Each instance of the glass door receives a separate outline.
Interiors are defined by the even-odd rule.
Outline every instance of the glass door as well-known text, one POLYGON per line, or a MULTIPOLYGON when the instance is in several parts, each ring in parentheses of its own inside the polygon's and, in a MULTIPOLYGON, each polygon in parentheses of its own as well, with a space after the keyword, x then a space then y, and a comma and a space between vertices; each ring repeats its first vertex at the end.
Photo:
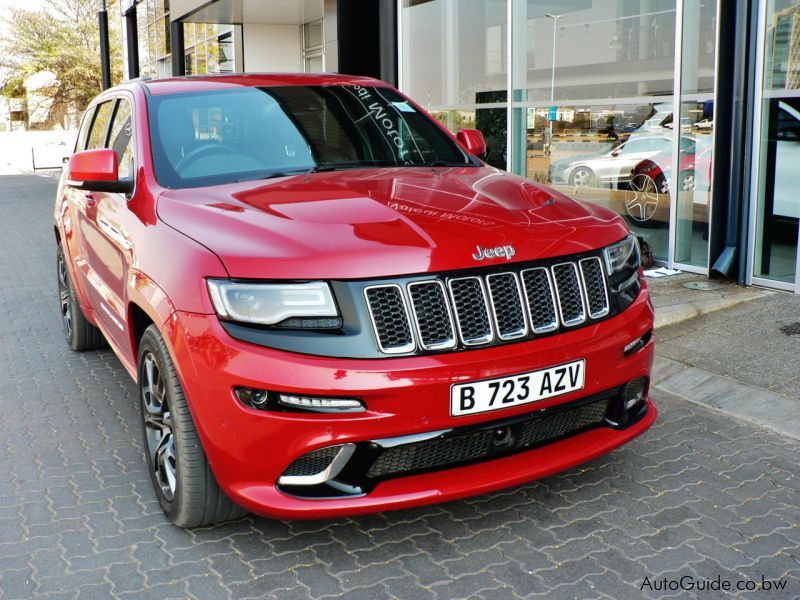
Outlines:
POLYGON ((676 90, 679 100, 671 126, 676 133, 675 148, 663 167, 669 174, 670 197, 674 203, 672 219, 673 264, 683 270, 707 273, 709 265, 709 236, 714 144, 715 88, 718 3, 714 2, 700 3, 690 0, 684 1, 680 17, 681 25, 679 34, 680 56, 678 63, 679 85, 676 90))
POLYGON ((753 208, 751 263, 752 283, 785 290, 800 292, 798 281, 798 241, 800 237, 800 134, 800 0, 769 0, 763 10, 761 21, 763 41, 760 45, 763 56, 761 81, 760 116, 760 127, 754 141, 754 165, 757 172, 753 208))

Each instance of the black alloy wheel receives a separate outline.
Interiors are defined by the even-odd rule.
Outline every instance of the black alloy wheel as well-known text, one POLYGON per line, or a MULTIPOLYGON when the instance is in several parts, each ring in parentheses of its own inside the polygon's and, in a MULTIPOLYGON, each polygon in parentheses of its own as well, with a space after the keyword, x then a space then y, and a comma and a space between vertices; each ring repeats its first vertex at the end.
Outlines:
POLYGON ((236 519, 247 513, 229 499, 220 488, 205 455, 176 370, 168 349, 156 326, 151 324, 143 333, 139 346, 137 374, 144 448, 149 472, 156 496, 165 514, 174 525, 185 528, 197 527, 236 519))
POLYGON ((59 245, 57 253, 57 273, 60 315, 66 341, 72 350, 79 351, 92 350, 102 348, 107 345, 104 337, 101 331, 87 320, 79 303, 70 274, 63 248, 59 245))

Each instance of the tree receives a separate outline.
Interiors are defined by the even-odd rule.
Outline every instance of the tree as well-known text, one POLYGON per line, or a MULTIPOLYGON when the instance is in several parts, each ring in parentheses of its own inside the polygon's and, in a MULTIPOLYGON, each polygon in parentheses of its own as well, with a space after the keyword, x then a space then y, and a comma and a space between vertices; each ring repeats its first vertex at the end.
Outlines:
MULTIPOLYGON (((72 111, 82 111, 92 98, 102 90, 99 31, 97 13, 100 4, 99 0, 52 0, 42 9, 37 11, 21 8, 13 8, 5 24, 6 33, 0 39, 0 67, 10 73, 0 91, 6 97, 19 97, 24 94, 23 83, 32 74, 49 71, 54 75, 54 83, 39 91, 48 101, 49 120, 51 125, 72 111)), ((116 19, 110 18, 110 44, 112 81, 119 82, 122 76, 120 31, 116 19)), ((112 0, 109 4, 109 15, 118 14, 117 3, 112 0)))

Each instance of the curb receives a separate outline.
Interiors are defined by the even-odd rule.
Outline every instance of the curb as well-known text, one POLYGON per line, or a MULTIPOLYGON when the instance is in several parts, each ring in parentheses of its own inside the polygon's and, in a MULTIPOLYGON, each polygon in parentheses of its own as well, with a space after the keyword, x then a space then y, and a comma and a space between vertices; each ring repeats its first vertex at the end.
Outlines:
POLYGON ((663 306, 655 306, 655 328, 657 329, 678 323, 733 306, 773 294, 771 292, 753 288, 746 288, 728 296, 712 298, 663 306))
POLYGON ((779 394, 736 381, 728 377, 716 374, 668 358, 656 356, 653 370, 653 388, 676 396, 684 400, 770 430, 781 435, 800 441, 800 421, 797 417, 797 401, 779 394))

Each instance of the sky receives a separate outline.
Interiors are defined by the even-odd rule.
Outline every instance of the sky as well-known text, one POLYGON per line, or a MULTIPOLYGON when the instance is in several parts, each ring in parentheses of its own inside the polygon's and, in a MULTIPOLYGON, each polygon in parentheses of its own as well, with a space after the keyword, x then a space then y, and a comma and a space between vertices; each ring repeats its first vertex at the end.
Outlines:
POLYGON ((0 0, 0 32, 2 32, 4 28, 4 23, 10 11, 10 8, 17 6, 17 7, 24 6, 24 8, 31 10, 35 10, 39 9, 47 3, 46 0, 25 0, 24 2, 20 2, 20 0, 0 0))

